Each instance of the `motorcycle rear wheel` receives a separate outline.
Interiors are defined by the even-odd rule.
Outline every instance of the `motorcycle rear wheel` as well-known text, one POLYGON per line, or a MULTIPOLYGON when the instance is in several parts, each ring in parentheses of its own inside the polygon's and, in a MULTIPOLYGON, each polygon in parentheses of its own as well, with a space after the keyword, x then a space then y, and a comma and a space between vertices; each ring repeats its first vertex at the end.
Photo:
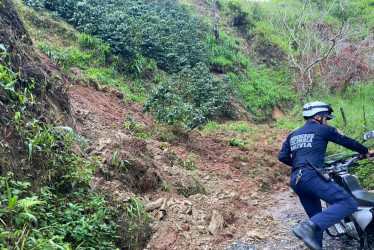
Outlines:
POLYGON ((371 225, 371 227, 366 229, 364 235, 363 243, 364 245, 364 249, 370 250, 374 249, 374 225, 371 225))

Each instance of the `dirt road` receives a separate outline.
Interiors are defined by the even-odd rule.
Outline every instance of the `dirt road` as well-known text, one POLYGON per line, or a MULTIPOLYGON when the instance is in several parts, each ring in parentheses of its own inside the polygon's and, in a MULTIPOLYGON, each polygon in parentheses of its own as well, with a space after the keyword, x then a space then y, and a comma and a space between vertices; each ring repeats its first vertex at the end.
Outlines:
MULTIPOLYGON (((120 200, 125 202, 134 197, 141 201, 146 210, 155 219, 152 225, 153 235, 146 249, 305 249, 305 245, 292 235, 292 227, 306 218, 298 199, 290 190, 288 183, 289 169, 277 161, 278 150, 289 131, 275 130, 268 127, 242 123, 240 129, 247 132, 243 138, 237 133, 221 131, 204 135, 197 131, 193 131, 180 141, 168 142, 162 139, 167 133, 155 127, 151 117, 141 112, 141 104, 123 103, 123 98, 118 92, 105 89, 98 91, 90 87, 82 86, 73 86, 68 89, 72 117, 75 123, 75 131, 87 140, 89 147, 82 154, 87 157, 96 157, 106 167, 100 170, 92 181, 92 188, 112 194, 120 200), (229 142, 233 137, 249 141, 245 147, 232 146, 229 142), (130 126, 124 126, 126 119, 142 125, 143 131, 136 131, 130 126), (127 163, 119 170, 119 166, 113 163, 114 152, 118 161, 127 163), (147 133, 157 133, 146 139, 138 137, 147 133)), ((325 249, 349 249, 350 246, 342 241, 326 237, 325 249)))
MULTIPOLYGON (((296 249, 308 249, 305 244, 294 236, 291 229, 300 222, 306 220, 307 217, 300 203, 299 203, 297 195, 290 189, 286 191, 271 196, 276 205, 274 206, 269 205, 269 209, 264 212, 264 215, 271 216, 274 221, 274 226, 264 234, 270 234, 270 236, 266 236, 263 240, 255 241, 250 239, 242 238, 238 239, 228 247, 223 247, 222 249, 236 250, 243 249, 296 249), (243 241, 247 239, 247 243, 243 241)), ((333 238, 324 233, 324 249, 330 249, 353 250, 359 249, 359 244, 347 236, 337 238, 333 238)))

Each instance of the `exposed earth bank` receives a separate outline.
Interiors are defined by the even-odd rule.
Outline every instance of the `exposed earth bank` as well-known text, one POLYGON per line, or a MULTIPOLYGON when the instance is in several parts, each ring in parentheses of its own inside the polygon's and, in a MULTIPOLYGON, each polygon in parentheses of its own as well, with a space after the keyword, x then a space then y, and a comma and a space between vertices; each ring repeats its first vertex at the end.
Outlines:
MULTIPOLYGON (((146 210, 155 219, 152 225, 153 235, 146 249, 306 249, 305 245, 292 234, 292 227, 307 218, 296 197, 287 185, 289 169, 277 161, 278 150, 289 131, 274 131, 267 126, 250 125, 251 131, 245 139, 250 142, 243 147, 230 146, 230 138, 240 138, 236 133, 223 132, 209 133, 205 135, 197 130, 172 142, 163 141, 161 135, 168 133, 154 124, 151 117, 142 113, 140 104, 124 103, 121 93, 104 88, 100 92, 88 86, 72 86, 67 90, 76 132, 87 140, 89 146, 81 155, 88 157, 95 157, 108 167, 99 171, 91 183, 92 188, 113 194, 117 199, 125 202, 134 197, 141 201, 146 210), (112 160, 116 153, 116 162, 112 160)), ((350 249, 346 239, 332 239, 326 236, 325 248, 350 249)))

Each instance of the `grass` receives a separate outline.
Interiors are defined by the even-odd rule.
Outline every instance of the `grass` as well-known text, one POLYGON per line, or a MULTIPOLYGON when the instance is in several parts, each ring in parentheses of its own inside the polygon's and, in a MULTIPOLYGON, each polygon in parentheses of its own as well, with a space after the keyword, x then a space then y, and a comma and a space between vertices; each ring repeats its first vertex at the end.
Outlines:
POLYGON ((209 190, 202 184, 196 175, 192 175, 187 181, 186 183, 177 183, 177 192, 182 195, 182 196, 187 198, 193 195, 201 193, 199 194, 207 195, 209 194, 209 190))
POLYGON ((254 135, 262 133, 270 128, 268 125, 256 125, 249 122, 243 121, 230 121, 230 122, 219 124, 216 122, 209 122, 206 126, 204 130, 202 132, 203 135, 209 135, 207 134, 214 135, 220 133, 231 133, 243 135, 248 136, 254 135))
MULTIPOLYGON (((374 90, 374 83, 370 83, 368 84, 358 84, 355 86, 347 89, 345 94, 339 94, 335 96, 331 95, 326 97, 325 102, 331 103, 335 111, 336 118, 332 120, 329 124, 340 129, 344 134, 361 142, 363 138, 364 133, 370 130, 374 130, 374 107, 370 104, 374 103, 374 97, 372 94, 374 90), (341 110, 342 107, 346 118, 346 122, 345 124, 341 110)), ((374 145, 374 141, 370 141, 364 144, 372 148, 374 145)), ((331 146, 330 152, 337 148, 335 146, 331 146)))
POLYGON ((32 8, 24 5, 24 3, 20 0, 15 0, 17 8, 19 14, 25 21, 26 26, 31 38, 35 44, 42 42, 47 42, 52 43, 60 47, 67 47, 72 46, 77 44, 75 42, 79 35, 79 32, 74 29, 71 25, 65 22, 61 19, 55 16, 50 12, 37 12, 32 8))
MULTIPOLYGON (((115 56, 108 45, 98 38, 84 33, 80 33, 70 25, 52 12, 46 11, 37 11, 30 7, 25 6, 21 0, 15 0, 18 10, 21 16, 25 21, 29 33, 31 38, 41 51, 51 58, 55 63, 63 67, 62 69, 76 82, 81 82, 90 85, 94 83, 99 85, 107 85, 118 90, 124 94, 125 100, 129 100, 137 102, 144 102, 146 93, 146 89, 142 86, 148 86, 152 85, 147 81, 152 81, 152 79, 141 80, 142 82, 133 81, 127 74, 123 67, 125 67, 124 60, 121 56, 115 56), (73 67, 80 70, 71 70, 73 67)), ((148 75, 143 77, 147 79, 148 75)), ((158 78, 162 79, 162 75, 158 78)))

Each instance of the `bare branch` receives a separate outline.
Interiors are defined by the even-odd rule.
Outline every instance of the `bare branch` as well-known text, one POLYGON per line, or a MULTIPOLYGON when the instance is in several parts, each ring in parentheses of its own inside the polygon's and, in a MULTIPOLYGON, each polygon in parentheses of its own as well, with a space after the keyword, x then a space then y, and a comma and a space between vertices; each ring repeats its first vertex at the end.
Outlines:
POLYGON ((314 76, 313 72, 311 68, 329 57, 336 45, 342 41, 342 36, 345 25, 344 14, 344 0, 334 0, 327 6, 323 6, 324 10, 319 12, 320 16, 316 19, 314 7, 310 0, 301 0, 299 11, 295 11, 294 6, 289 9, 285 1, 283 8, 278 9, 279 14, 278 21, 274 24, 280 27, 277 32, 288 40, 289 59, 290 63, 297 69, 300 79, 297 88, 300 98, 304 99, 315 87, 314 76), (328 15, 333 11, 336 6, 337 1, 339 1, 339 6, 341 14, 341 20, 336 34, 329 39, 326 39, 326 35, 329 30, 325 30, 326 25, 324 23, 328 15), (291 14, 290 10, 294 11, 291 14))
POLYGON ((315 61, 309 64, 305 69, 305 71, 307 71, 314 65, 320 62, 326 58, 330 53, 337 43, 338 41, 336 40, 340 37, 341 37, 345 21, 344 20, 344 7, 342 1, 343 0, 339 0, 341 9, 342 19, 341 26, 340 26, 338 34, 337 34, 329 41, 332 41, 332 43, 327 52, 322 56, 315 61))

